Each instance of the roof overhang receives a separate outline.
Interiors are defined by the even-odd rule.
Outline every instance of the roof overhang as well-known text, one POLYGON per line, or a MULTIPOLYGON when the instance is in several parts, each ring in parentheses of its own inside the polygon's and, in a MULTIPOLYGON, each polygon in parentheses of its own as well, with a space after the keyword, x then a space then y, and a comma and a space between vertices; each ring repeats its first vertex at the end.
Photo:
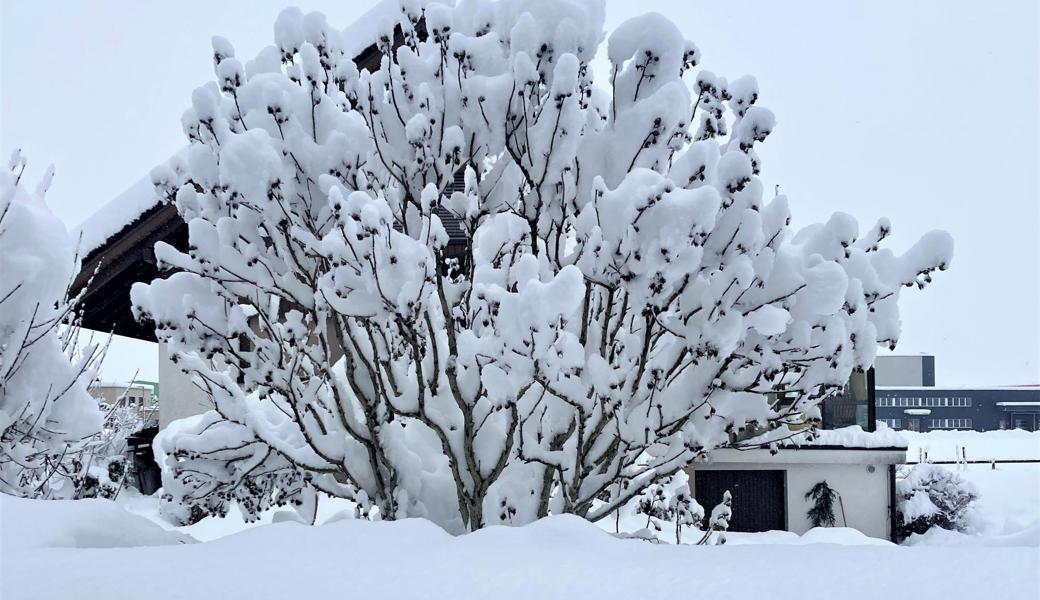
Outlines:
MULTIPOLYGON (((828 446, 807 446, 797 447, 782 447, 774 455, 770 450, 763 448, 740 450, 729 448, 717 449, 710 453, 706 466, 762 464, 761 465, 820 464, 875 465, 906 464, 906 448, 893 447, 883 448, 859 448, 828 446)), ((702 465, 698 463, 695 467, 702 465)))
POLYGON ((160 276, 154 253, 154 245, 160 241, 186 252, 188 244, 187 226, 173 205, 160 204, 145 212, 85 258, 82 267, 71 288, 73 295, 85 289, 82 301, 82 324, 84 328, 155 342, 154 325, 150 322, 140 323, 133 318, 130 297, 130 287, 137 282, 148 282, 160 276))

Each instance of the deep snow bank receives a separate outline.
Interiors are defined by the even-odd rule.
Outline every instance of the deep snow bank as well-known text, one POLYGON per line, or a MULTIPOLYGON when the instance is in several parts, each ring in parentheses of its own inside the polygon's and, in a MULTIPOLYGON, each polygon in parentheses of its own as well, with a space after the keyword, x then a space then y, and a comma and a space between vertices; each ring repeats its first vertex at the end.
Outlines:
POLYGON ((42 501, 23 499, 0 494, 0 550, 5 560, 22 550, 32 548, 119 548, 184 544, 196 542, 191 536, 174 531, 168 531, 147 519, 130 513, 112 501, 99 499, 42 501))
POLYGON ((908 545, 953 546, 991 546, 1030 547, 1029 552, 1038 553, 1037 548, 1040 544, 1040 526, 1035 521, 1032 525, 1011 533, 992 535, 974 535, 933 527, 924 534, 913 534, 904 543, 908 545))
POLYGON ((1017 460, 1040 459, 1040 431, 1034 432, 1019 430, 988 431, 984 432, 950 430, 921 433, 906 431, 897 432, 908 441, 907 460, 917 461, 922 453, 927 453, 928 459, 935 461, 957 460, 961 458, 961 448, 968 461, 987 460, 1017 460))
POLYGON ((707 547, 656 545, 636 540, 620 540, 579 519, 560 515, 520 528, 496 527, 454 538, 427 521, 370 522, 346 519, 314 528, 293 523, 266 525, 207 543, 139 548, 88 549, 38 548, 4 554, 3 598, 74 598, 139 599, 145 589, 149 600, 172 598, 301 598, 364 597, 405 598, 601 598, 669 597, 691 593, 704 598, 804 598, 808 584, 815 594, 851 600, 885 598, 984 598, 992 592, 992 579, 978 574, 1001 572, 1002 596, 1027 598, 1037 589, 1038 553, 1020 548, 913 547, 821 544, 778 546, 762 545, 707 547))

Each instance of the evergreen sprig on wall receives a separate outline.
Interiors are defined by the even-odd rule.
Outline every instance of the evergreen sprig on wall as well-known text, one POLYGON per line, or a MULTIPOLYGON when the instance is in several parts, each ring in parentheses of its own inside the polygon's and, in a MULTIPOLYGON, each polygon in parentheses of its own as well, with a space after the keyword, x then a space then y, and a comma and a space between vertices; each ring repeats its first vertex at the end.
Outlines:
POLYGON ((811 499, 815 504, 807 511, 807 515, 814 527, 833 527, 835 524, 834 503, 838 495, 837 491, 830 487, 825 480, 814 485, 805 495, 806 500, 811 499))

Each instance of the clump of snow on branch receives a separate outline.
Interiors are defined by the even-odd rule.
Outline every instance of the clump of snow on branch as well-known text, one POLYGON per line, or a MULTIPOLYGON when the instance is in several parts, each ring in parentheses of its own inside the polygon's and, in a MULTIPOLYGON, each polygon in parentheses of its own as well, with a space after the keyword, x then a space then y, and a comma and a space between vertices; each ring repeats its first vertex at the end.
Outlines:
POLYGON ((701 53, 667 18, 653 13, 627 22, 606 39, 611 77, 594 83, 590 63, 603 39, 603 4, 566 1, 475 1, 452 7, 408 1, 376 37, 380 67, 360 69, 352 60, 359 41, 346 38, 320 14, 288 9, 276 20, 274 45, 245 61, 226 39, 214 39, 215 80, 195 90, 182 121, 191 148, 152 175, 158 191, 189 223, 190 247, 186 254, 159 243, 156 258, 175 274, 132 289, 137 315, 152 320, 175 360, 213 397, 215 411, 164 439, 164 510, 181 521, 224 512, 234 500, 251 516, 275 503, 306 507, 313 492, 369 501, 380 518, 427 517, 453 533, 565 512, 599 520, 716 447, 732 444, 737 430, 751 424, 765 430, 815 420, 819 401, 840 390, 854 370, 871 367, 878 345, 893 346, 899 337, 898 301, 901 287, 924 285, 951 261, 952 243, 945 233, 930 233, 903 256, 881 247, 891 228, 885 220, 863 234, 847 214, 793 233, 786 197, 765 197, 756 150, 777 124, 750 76, 728 81, 700 67, 701 53))
POLYGON ((50 170, 32 194, 20 184, 26 162, 16 150, 6 168, 0 170, 0 492, 28 497, 51 497, 53 490, 78 474, 70 460, 83 446, 85 440, 99 431, 103 421, 97 402, 88 393, 100 355, 95 345, 78 343, 77 299, 68 297, 69 286, 79 267, 75 243, 60 220, 51 213, 43 198, 54 170, 50 170))

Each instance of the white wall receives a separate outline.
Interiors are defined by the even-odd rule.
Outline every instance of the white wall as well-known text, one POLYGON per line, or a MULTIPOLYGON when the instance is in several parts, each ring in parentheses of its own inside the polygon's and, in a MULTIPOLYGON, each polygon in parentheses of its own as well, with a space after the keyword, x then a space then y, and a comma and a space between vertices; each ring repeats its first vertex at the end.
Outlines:
POLYGON ((841 504, 835 507, 836 526, 846 526, 856 529, 869 536, 884 539, 890 539, 890 496, 888 470, 888 464, 808 463, 752 463, 748 462, 732 463, 715 462, 710 464, 698 464, 695 470, 785 470, 787 530, 801 535, 812 527, 806 515, 812 503, 804 495, 817 483, 824 480, 841 496, 841 504))
POLYGON ((193 384, 190 376, 183 372, 169 359, 165 343, 159 342, 158 365, 160 391, 159 414, 159 429, 165 428, 171 421, 204 412, 212 408, 212 404, 206 393, 193 384))
POLYGON ((835 509, 836 525, 852 527, 871 537, 889 539, 891 525, 889 507, 890 499, 888 465, 860 465, 829 464, 825 465, 792 465, 787 471, 787 489, 788 529, 800 535, 812 527, 806 514, 813 502, 805 498, 805 494, 817 483, 825 480, 829 486, 838 492, 841 502, 835 509), (874 468, 873 473, 869 472, 870 467, 874 468))

